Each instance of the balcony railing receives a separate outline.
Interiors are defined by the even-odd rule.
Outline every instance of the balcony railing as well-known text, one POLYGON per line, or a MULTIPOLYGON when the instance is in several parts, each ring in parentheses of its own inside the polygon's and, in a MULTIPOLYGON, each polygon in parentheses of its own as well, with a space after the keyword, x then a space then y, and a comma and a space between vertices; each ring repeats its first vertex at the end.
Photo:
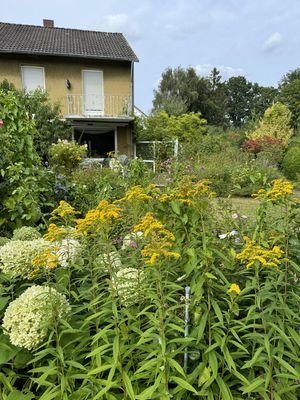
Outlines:
POLYGON ((76 115, 77 116, 109 116, 113 117, 118 116, 127 116, 132 114, 132 101, 131 96, 100 96, 94 95, 86 96, 73 94, 71 95, 67 95, 67 115, 72 116, 76 115))

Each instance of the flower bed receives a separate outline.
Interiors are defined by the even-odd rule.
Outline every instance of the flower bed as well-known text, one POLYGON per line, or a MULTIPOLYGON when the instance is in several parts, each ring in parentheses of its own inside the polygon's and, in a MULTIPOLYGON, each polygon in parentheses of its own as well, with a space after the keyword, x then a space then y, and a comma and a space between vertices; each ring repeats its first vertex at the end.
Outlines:
POLYGON ((185 177, 175 186, 161 189, 152 184, 146 188, 134 186, 121 198, 111 203, 105 200, 82 216, 64 200, 52 213, 52 218, 44 238, 30 241, 11 240, 0 249, 0 305, 2 320, 0 348, 0 392, 3 398, 46 399, 145 399, 257 399, 296 400, 300 398, 300 323, 298 305, 300 297, 299 280, 300 208, 289 182, 278 179, 255 195, 259 204, 254 221, 218 205, 208 180, 196 181, 191 177, 185 177), (43 243, 42 249, 27 244, 43 243))

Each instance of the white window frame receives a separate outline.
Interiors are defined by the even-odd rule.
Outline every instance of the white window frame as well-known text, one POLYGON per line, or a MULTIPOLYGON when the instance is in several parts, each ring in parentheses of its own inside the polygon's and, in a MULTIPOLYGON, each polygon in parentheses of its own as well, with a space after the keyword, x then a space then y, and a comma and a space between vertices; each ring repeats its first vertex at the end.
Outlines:
POLYGON ((27 65, 22 65, 21 67, 22 83, 23 89, 24 89, 29 93, 34 92, 32 91, 27 91, 25 85, 24 72, 26 68, 34 69, 38 70, 42 70, 43 80, 43 87, 37 87, 35 90, 39 89, 45 91, 46 89, 45 73, 45 69, 43 66, 27 65))

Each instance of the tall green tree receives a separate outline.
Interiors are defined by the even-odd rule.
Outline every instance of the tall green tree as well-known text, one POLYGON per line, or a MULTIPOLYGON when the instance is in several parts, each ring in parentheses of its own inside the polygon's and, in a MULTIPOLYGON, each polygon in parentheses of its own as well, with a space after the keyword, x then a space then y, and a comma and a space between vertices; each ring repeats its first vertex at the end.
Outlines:
POLYGON ((208 93, 207 104, 206 117, 210 124, 218 126, 224 126, 226 121, 226 97, 225 84, 222 80, 220 72, 217 68, 213 68, 209 76, 208 81, 209 89, 208 93))
POLYGON ((159 84, 158 89, 154 91, 153 109, 154 113, 165 111, 169 114, 178 115, 188 111, 195 111, 195 109, 199 96, 198 92, 199 78, 194 69, 192 68, 185 69, 181 67, 173 69, 169 67, 162 74, 161 80, 159 84))
POLYGON ((275 102, 278 100, 278 96, 279 94, 278 89, 271 86, 269 87, 260 86, 259 84, 255 83, 252 86, 253 97, 251 107, 251 115, 252 119, 256 120, 262 118, 267 108, 271 106, 275 102))
POLYGON ((280 82, 279 87, 280 91, 279 100, 283 103, 288 107, 292 114, 292 119, 291 117, 292 124, 294 128, 298 128, 300 125, 300 68, 290 71, 284 75, 280 82))
POLYGON ((189 112, 200 112, 203 117, 211 124, 218 125, 222 125, 224 122, 226 99, 224 85, 221 81, 221 76, 218 70, 214 68, 209 77, 203 77, 199 76, 194 68, 190 67, 186 69, 180 67, 173 69, 169 67, 162 74, 161 80, 157 90, 154 91, 153 112, 156 113, 163 111, 170 115, 180 115, 189 112))
POLYGON ((227 113, 227 118, 229 123, 236 127, 241 127, 251 116, 251 110, 253 94, 252 89, 252 83, 247 81, 244 76, 230 77, 227 82, 225 87, 227 100, 227 105, 226 109, 227 113))

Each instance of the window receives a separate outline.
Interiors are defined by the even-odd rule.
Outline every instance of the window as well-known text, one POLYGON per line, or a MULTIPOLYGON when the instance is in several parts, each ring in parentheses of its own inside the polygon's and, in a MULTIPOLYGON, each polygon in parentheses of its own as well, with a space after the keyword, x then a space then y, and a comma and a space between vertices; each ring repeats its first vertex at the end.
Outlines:
POLYGON ((45 90, 45 84, 44 69, 43 67, 29 66, 22 66, 21 68, 22 72, 22 76, 23 88, 24 88, 26 92, 31 92, 37 90, 35 89, 40 89, 45 90))
POLYGON ((95 70, 82 70, 83 84, 83 99, 84 101, 83 106, 83 110, 84 114, 95 115, 102 115, 104 107, 103 100, 103 72, 95 70))

